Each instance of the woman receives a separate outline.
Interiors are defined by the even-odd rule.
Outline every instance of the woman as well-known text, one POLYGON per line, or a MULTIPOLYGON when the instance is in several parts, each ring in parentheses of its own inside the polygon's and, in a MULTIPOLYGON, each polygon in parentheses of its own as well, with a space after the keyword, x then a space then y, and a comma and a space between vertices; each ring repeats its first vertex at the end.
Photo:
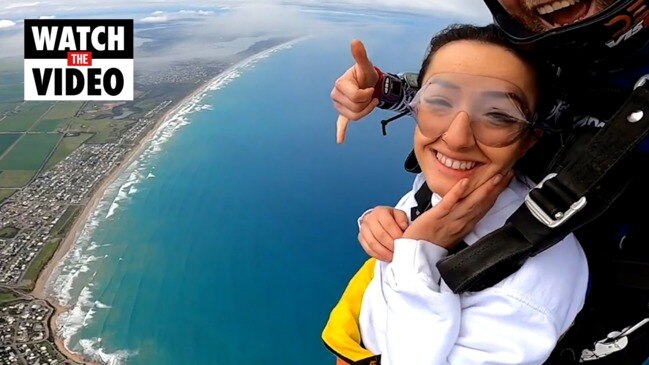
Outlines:
POLYGON ((394 257, 391 263, 369 260, 352 280, 332 314, 322 337, 326 344, 338 357, 340 363, 427 364, 541 364, 547 359, 559 338, 569 327, 583 305, 588 279, 588 269, 584 254, 574 236, 570 235, 557 245, 530 259, 516 272, 493 287, 477 292, 454 294, 441 279, 435 265, 462 241, 469 245, 503 225, 512 212, 521 205, 532 183, 519 173, 530 167, 518 162, 540 137, 535 115, 542 112, 542 97, 547 77, 533 61, 510 47, 495 26, 477 27, 465 25, 448 28, 434 37, 419 75, 420 90, 411 105, 417 124, 414 135, 414 151, 422 173, 416 177, 412 190, 401 199, 391 214, 394 224, 403 227, 403 234, 392 234, 387 224, 371 213, 363 217, 359 239, 377 239, 382 235, 394 235, 394 257), (500 185, 506 186, 488 211, 474 208, 484 203, 486 193, 500 185), (516 179, 511 179, 513 169, 520 174, 516 179))

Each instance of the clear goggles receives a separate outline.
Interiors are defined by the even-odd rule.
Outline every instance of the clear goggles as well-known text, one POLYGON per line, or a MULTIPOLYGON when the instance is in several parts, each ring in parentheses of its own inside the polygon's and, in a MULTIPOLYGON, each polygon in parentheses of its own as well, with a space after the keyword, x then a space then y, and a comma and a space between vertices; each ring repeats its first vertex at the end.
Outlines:
POLYGON ((457 73, 439 73, 426 80, 409 105, 411 112, 415 119, 422 134, 430 139, 436 139, 446 132, 454 121, 459 118, 461 113, 466 113, 463 117, 468 118, 471 130, 476 141, 482 144, 493 147, 502 147, 510 145, 533 127, 533 117, 529 111, 528 102, 523 92, 516 85, 504 80, 490 77, 457 73))

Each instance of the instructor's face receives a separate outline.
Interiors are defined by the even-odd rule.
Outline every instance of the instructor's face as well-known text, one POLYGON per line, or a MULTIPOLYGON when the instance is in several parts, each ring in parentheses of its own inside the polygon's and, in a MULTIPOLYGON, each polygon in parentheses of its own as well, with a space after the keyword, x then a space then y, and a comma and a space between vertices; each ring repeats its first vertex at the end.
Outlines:
POLYGON ((617 0, 499 0, 503 7, 522 24, 529 29, 536 32, 540 32, 559 27, 575 23, 598 14, 617 0))

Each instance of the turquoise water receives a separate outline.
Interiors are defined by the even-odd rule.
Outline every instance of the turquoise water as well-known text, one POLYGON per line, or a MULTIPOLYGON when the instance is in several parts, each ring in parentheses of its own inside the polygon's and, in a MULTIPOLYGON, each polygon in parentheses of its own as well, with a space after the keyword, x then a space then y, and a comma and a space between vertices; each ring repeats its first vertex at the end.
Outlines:
MULTIPOLYGON (((388 138, 381 135, 378 121, 389 114, 376 114, 371 121, 351 125, 345 146, 335 145, 335 114, 328 96, 334 80, 352 63, 348 45, 352 35, 328 34, 303 41, 237 71, 239 76, 209 94, 183 119, 189 123, 162 137, 118 181, 92 219, 90 228, 68 260, 56 285, 63 293, 61 300, 74 308, 63 320, 62 330, 70 340, 68 346, 109 363, 148 364, 253 364, 257 363, 312 364, 333 364, 333 357, 323 347, 319 335, 329 313, 353 273, 366 258, 356 239, 356 217, 367 208, 381 204, 393 204, 410 187, 412 176, 402 170, 402 161, 410 150, 413 122, 405 119, 390 125, 388 138)), ((382 26, 373 26, 352 36, 363 38, 373 59, 386 70, 417 70, 430 34, 438 27, 430 20, 409 16, 394 16, 382 26)))

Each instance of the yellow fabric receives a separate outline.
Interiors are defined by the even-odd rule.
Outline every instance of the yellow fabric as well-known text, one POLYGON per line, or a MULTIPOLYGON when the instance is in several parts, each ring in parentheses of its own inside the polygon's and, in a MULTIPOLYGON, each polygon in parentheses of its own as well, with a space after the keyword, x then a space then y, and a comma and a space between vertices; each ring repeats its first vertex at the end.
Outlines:
POLYGON ((322 333, 322 338, 326 345, 340 358, 354 362, 376 356, 361 346, 361 338, 359 320, 362 299, 363 295, 373 276, 376 259, 370 258, 364 264, 351 280, 338 303, 331 312, 329 319, 322 333))

